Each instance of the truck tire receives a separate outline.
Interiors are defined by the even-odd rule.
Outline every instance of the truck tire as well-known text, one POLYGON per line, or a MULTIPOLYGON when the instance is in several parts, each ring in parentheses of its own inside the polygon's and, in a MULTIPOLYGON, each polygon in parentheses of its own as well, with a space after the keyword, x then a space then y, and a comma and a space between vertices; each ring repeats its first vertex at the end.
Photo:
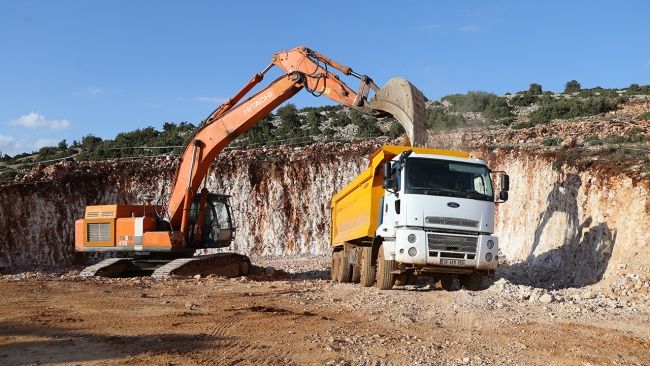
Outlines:
POLYGON ((333 252, 332 255, 331 276, 332 281, 338 282, 338 269, 340 260, 339 259, 339 253, 341 252, 333 252))
POLYGON ((417 276, 413 275, 403 274, 401 274, 396 276, 395 282, 395 286, 414 286, 417 282, 417 276))
POLYGON ((396 276, 394 285, 397 286, 406 286, 408 283, 408 279, 410 277, 406 274, 400 274, 396 276))
POLYGON ((395 274, 390 273, 394 268, 395 270, 396 262, 393 260, 384 260, 384 253, 383 246, 379 248, 379 253, 377 261, 377 285, 378 289, 383 290, 388 290, 392 289, 396 278, 395 274))
POLYGON ((483 275, 479 272, 473 272, 472 274, 466 275, 461 276, 460 281, 462 288, 471 291, 479 291, 482 289, 483 275))
POLYGON ((453 287, 454 279, 455 278, 441 278, 439 282, 441 288, 447 291, 451 291, 453 287))
POLYGON ((361 273, 361 269, 359 263, 355 263, 351 265, 352 269, 351 276, 351 281, 349 282, 356 283, 360 283, 361 273))
POLYGON ((370 287, 374 285, 375 281, 375 270, 372 266, 372 247, 365 247, 361 250, 360 271, 360 284, 364 287, 370 287))
POLYGON ((339 252, 338 275, 337 275, 339 283, 349 283, 351 280, 351 266, 348 259, 347 253, 343 251, 339 252))
POLYGON ((409 275, 408 278, 407 285, 411 285, 412 286, 416 285, 418 277, 414 275, 409 275))

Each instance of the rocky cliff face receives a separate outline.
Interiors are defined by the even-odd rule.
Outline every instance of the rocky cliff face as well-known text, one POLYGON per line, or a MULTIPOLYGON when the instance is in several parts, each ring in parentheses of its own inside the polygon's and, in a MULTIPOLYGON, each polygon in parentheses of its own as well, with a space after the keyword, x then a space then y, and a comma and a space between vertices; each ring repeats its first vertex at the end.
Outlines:
MULTIPOLYGON (((538 153, 520 148, 473 148, 471 152, 487 161, 493 170, 506 170, 511 176, 510 201, 498 206, 496 222, 502 256, 509 265, 535 282, 552 282, 560 286, 577 286, 602 280, 619 266, 640 266, 650 268, 650 236, 647 229, 650 223, 649 186, 647 180, 593 166, 559 165, 553 152, 538 153)), ((237 227, 237 237, 232 250, 249 255, 329 255, 330 198, 367 166, 370 153, 384 143, 400 143, 383 139, 346 143, 315 144, 305 147, 283 147, 225 151, 216 160, 209 176, 209 190, 231 195, 237 227)), ((82 217, 86 205, 138 202, 138 194, 149 193, 157 196, 166 193, 171 182, 176 162, 172 158, 171 159, 74 163, 61 163, 33 173, 23 182, 0 188, 0 266, 7 268, 66 266, 83 257, 73 252, 74 221, 82 217)))

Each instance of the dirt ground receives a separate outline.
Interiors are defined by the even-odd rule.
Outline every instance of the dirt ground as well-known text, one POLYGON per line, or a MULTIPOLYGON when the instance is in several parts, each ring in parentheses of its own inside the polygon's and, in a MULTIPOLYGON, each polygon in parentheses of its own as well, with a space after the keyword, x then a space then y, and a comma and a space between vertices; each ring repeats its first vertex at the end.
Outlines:
POLYGON ((484 290, 476 292, 439 290, 427 278, 421 278, 415 286, 398 287, 388 292, 353 284, 331 283, 327 259, 254 260, 254 264, 263 267, 259 275, 229 279, 180 277, 156 279, 145 277, 124 279, 80 278, 77 270, 67 273, 45 272, 10 273, 0 276, 0 365, 336 365, 503 365, 650 365, 650 323, 647 281, 622 273, 622 280, 607 286, 599 284, 579 289, 550 290, 512 282, 506 270, 497 271, 497 279, 484 281, 484 290))

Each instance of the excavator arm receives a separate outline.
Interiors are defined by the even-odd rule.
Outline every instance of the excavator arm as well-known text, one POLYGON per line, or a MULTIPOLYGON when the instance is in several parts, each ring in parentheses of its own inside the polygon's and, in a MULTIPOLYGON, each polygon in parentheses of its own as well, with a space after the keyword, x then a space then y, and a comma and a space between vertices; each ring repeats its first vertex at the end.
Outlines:
POLYGON ((420 92, 406 80, 399 78, 392 79, 380 90, 370 77, 357 74, 350 68, 305 47, 297 47, 291 50, 277 53, 272 58, 272 63, 262 72, 257 74, 235 96, 215 110, 195 133, 182 151, 180 162, 171 191, 167 210, 172 227, 185 232, 188 224, 187 219, 191 203, 213 160, 228 144, 284 102, 304 88, 315 96, 325 96, 337 102, 374 117, 395 116, 404 126, 411 142, 418 147, 426 144, 426 116, 424 116, 424 98, 420 92), (259 92, 240 103, 241 99, 263 80, 265 73, 274 65, 283 69, 286 73, 259 92), (353 76, 359 79, 359 85, 356 91, 347 86, 333 70, 337 70, 348 76, 353 76), (376 94, 369 99, 370 89, 376 94))

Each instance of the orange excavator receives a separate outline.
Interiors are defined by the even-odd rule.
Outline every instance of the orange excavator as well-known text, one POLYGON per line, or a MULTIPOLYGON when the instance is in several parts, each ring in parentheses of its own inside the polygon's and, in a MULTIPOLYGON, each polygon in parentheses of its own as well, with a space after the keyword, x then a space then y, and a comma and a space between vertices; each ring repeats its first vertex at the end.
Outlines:
POLYGON ((247 275, 250 270, 250 259, 245 255, 230 253, 194 256, 198 249, 229 247, 236 233, 227 195, 209 193, 205 185, 210 166, 216 157, 228 144, 301 90, 305 89, 316 96, 324 96, 376 118, 394 116, 404 127, 412 146, 426 146, 427 136, 424 97, 415 87, 403 78, 390 79, 381 90, 368 76, 355 73, 352 69, 303 46, 274 54, 270 65, 251 79, 235 96, 217 108, 188 140, 180 156, 180 160, 169 194, 158 198, 147 195, 141 195, 142 204, 124 205, 103 205, 87 206, 84 218, 75 221, 75 250, 79 252, 127 252, 143 254, 127 258, 110 258, 84 269, 81 276, 119 277, 137 275, 151 275, 155 277, 170 275, 206 275, 211 274, 227 276, 247 275), (286 72, 260 91, 242 101, 274 65, 286 72), (359 86, 356 91, 346 85, 335 71, 359 79, 359 86))

